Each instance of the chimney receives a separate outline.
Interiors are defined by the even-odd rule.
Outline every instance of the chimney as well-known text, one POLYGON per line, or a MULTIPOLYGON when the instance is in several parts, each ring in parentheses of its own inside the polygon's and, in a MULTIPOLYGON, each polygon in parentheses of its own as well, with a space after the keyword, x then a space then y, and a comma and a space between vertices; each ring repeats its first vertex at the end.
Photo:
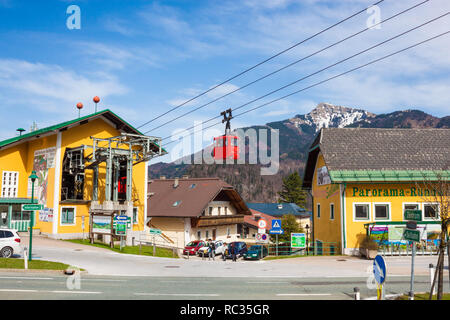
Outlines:
POLYGON ((179 179, 177 178, 175 178, 173 187, 176 188, 178 187, 179 183, 179 179))
POLYGON ((166 178, 166 176, 162 175, 161 177, 160 175, 160 180, 165 180, 166 178))

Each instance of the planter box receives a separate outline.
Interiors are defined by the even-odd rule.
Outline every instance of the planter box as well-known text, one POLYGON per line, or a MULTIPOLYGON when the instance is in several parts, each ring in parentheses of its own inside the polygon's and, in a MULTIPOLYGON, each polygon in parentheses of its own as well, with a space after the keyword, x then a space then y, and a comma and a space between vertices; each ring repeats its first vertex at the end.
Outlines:
POLYGON ((361 255, 362 256, 370 260, 373 260, 378 254, 378 250, 374 249, 361 248, 360 246, 359 250, 361 255))

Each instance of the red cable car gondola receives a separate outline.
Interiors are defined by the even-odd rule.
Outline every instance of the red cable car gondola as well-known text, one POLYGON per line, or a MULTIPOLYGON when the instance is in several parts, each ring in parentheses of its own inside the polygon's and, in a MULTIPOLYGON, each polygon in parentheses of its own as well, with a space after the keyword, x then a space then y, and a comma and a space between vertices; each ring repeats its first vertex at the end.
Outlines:
POLYGON ((236 136, 230 134, 231 129, 230 128, 230 120, 233 118, 231 112, 231 108, 221 113, 224 117, 221 123, 226 122, 225 134, 221 136, 214 138, 214 146, 213 155, 214 159, 218 160, 231 159, 235 160, 239 159, 239 147, 238 149, 239 138, 236 136), (228 116, 225 115, 228 113, 228 116))

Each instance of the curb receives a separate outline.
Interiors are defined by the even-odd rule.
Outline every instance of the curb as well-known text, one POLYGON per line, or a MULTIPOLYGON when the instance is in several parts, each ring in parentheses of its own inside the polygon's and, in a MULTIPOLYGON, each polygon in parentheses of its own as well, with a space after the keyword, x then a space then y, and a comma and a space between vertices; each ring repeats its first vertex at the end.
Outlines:
MULTIPOLYGON (((0 273, 3 272, 10 272, 29 273, 50 273, 66 275, 66 270, 61 270, 41 269, 22 269, 4 268, 0 268, 0 273)), ((88 271, 84 270, 86 271, 80 271, 80 274, 88 274, 88 271)))

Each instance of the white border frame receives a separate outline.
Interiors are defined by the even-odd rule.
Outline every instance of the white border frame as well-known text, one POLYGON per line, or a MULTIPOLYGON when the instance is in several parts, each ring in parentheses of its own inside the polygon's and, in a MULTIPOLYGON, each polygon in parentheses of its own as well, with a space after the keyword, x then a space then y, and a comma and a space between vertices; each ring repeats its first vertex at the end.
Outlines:
POLYGON ((441 208, 440 207, 440 203, 434 202, 423 202, 422 205, 422 221, 439 221, 440 219, 440 212, 441 208), (436 218, 426 218, 425 215, 425 205, 434 205, 432 204, 436 204, 438 205, 438 209, 437 216, 436 218))
POLYGON ((352 205, 352 212, 353 222, 367 222, 372 220, 372 203, 370 202, 353 202, 352 205), (368 217, 367 219, 356 219, 356 205, 368 205, 369 208, 368 217))
POLYGON ((66 226, 75 226, 77 225, 76 212, 77 211, 75 206, 60 206, 59 217, 61 217, 61 219, 59 219, 59 226, 63 227, 66 226), (62 223, 62 210, 66 208, 70 208, 74 209, 74 222, 72 224, 68 224, 62 223))
POLYGON ((372 209, 373 215, 373 221, 378 222, 387 222, 392 221, 392 206, 391 202, 374 202, 372 203, 373 207, 372 209), (389 206, 388 219, 377 219, 376 217, 376 213, 375 206, 377 205, 387 205, 389 206))

